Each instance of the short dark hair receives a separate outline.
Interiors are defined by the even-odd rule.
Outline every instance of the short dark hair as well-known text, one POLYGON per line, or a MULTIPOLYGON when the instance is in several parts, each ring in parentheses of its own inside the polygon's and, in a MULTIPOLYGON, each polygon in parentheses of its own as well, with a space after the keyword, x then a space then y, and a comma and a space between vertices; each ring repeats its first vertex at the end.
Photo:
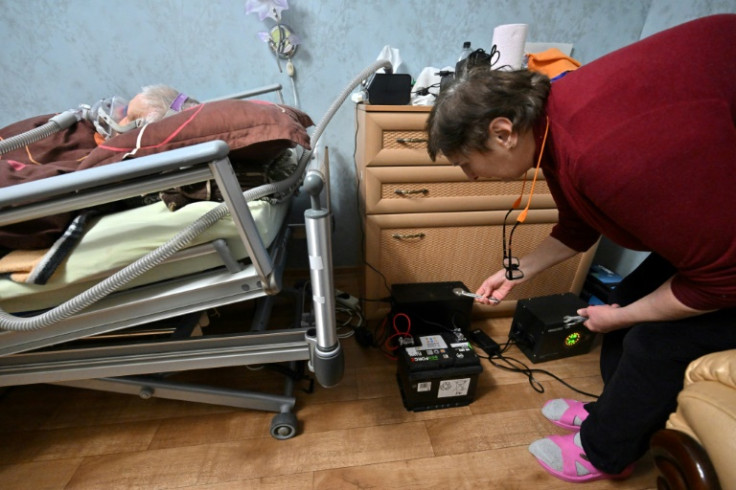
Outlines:
POLYGON ((544 114, 544 107, 550 88, 550 81, 548 77, 540 73, 527 70, 509 71, 491 70, 486 67, 475 68, 459 79, 442 89, 431 111, 426 128, 428 135, 428 151, 433 162, 440 153, 447 156, 461 152, 466 153, 470 151, 485 151, 490 122, 497 117, 506 117, 512 122, 516 130, 524 131, 532 128, 537 119, 544 114))

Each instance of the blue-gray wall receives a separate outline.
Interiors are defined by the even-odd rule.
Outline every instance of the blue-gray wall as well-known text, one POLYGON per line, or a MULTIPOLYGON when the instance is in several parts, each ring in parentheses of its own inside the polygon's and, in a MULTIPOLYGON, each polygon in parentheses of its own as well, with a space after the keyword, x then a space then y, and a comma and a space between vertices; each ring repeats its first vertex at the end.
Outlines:
MULTIPOLYGON (((288 75, 279 72, 273 55, 256 34, 273 24, 245 14, 245 0, 0 0, 0 31, 4 43, 0 53, 0 126, 34 115, 64 110, 111 95, 133 96, 143 84, 166 83, 204 100, 276 82, 283 83, 285 102, 294 104, 288 75)), ((365 0, 290 0, 291 8, 283 13, 284 20, 303 40, 294 59, 296 88, 301 108, 319 121, 335 97, 355 75, 374 60, 386 43, 400 50, 405 65, 400 71, 417 76, 425 66, 444 66, 454 61, 463 41, 470 40, 475 47, 489 48, 495 25, 523 22, 529 24, 528 41, 574 43, 573 56, 584 63, 665 27, 717 11, 736 11, 736 1, 652 0, 613 2, 606 0, 365 0)), ((335 265, 352 266, 360 264, 360 236, 356 209, 354 163, 355 138, 354 107, 349 100, 339 111, 323 136, 322 145, 329 146, 332 176, 332 204, 336 216, 335 265)))

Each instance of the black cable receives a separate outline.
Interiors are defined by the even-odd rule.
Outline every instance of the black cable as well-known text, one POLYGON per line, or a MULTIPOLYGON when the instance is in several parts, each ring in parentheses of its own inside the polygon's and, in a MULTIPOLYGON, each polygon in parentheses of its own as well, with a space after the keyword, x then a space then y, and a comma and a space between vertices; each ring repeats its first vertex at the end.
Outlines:
POLYGON ((431 321, 421 317, 416 317, 420 322, 420 326, 421 324, 433 326, 452 335, 456 337, 459 330, 455 323, 454 318, 451 320, 454 328, 451 328, 443 324, 437 322, 431 321))
POLYGON ((431 93, 429 89, 436 88, 440 88, 440 83, 435 83, 425 87, 419 87, 415 90, 410 93, 412 94, 421 96, 432 95, 436 97, 436 94, 431 93))
POLYGON ((576 393, 596 399, 600 396, 576 388, 558 376, 551 372, 543 369, 531 368, 522 362, 514 358, 502 355, 509 347, 514 342, 509 338, 502 348, 493 355, 483 356, 478 356, 484 359, 488 360, 490 364, 497 368, 512 372, 520 373, 527 376, 529 383, 533 389, 539 393, 544 393, 545 390, 540 381, 535 378, 533 374, 543 374, 548 376, 559 382, 576 393), (509 365, 505 366, 494 361, 494 359, 498 359, 509 365))
MULTIPOLYGON (((359 125, 357 123, 358 119, 357 115, 358 107, 356 103, 356 122, 354 136, 354 151, 353 156, 355 180, 356 184, 356 203, 357 219, 361 236, 361 259, 364 265, 368 267, 380 276, 387 291, 390 295, 391 289, 384 274, 371 264, 365 260, 366 251, 365 236, 365 230, 363 225, 364 215, 361 213, 362 209, 360 186, 360 172, 358 168, 357 155, 359 125)), ((364 298, 360 298, 366 301, 382 301, 381 299, 375 300, 371 300, 364 298)))

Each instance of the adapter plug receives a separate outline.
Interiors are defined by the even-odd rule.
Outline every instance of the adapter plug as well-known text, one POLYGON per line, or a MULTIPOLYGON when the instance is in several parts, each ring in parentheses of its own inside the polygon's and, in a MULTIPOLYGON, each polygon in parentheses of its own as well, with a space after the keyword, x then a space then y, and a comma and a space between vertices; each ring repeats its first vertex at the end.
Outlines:
POLYGON ((361 326, 355 328, 355 338, 357 342, 360 346, 365 348, 372 347, 374 342, 374 338, 371 332, 366 328, 361 326))
POLYGON ((493 357, 497 355, 500 355, 501 351, 500 345, 493 340, 481 329, 475 329, 470 331, 468 335, 471 341, 484 351, 490 356, 493 357))

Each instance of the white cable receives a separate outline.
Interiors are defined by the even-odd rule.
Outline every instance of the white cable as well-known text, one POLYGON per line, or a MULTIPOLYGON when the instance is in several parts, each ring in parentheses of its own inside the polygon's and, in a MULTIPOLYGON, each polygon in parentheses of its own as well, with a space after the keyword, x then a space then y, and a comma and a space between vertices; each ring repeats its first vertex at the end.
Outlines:
POLYGON ((291 83, 294 102, 296 108, 300 108, 300 105, 296 89, 295 78, 295 68, 290 58, 286 64, 287 73, 290 78, 291 83))

